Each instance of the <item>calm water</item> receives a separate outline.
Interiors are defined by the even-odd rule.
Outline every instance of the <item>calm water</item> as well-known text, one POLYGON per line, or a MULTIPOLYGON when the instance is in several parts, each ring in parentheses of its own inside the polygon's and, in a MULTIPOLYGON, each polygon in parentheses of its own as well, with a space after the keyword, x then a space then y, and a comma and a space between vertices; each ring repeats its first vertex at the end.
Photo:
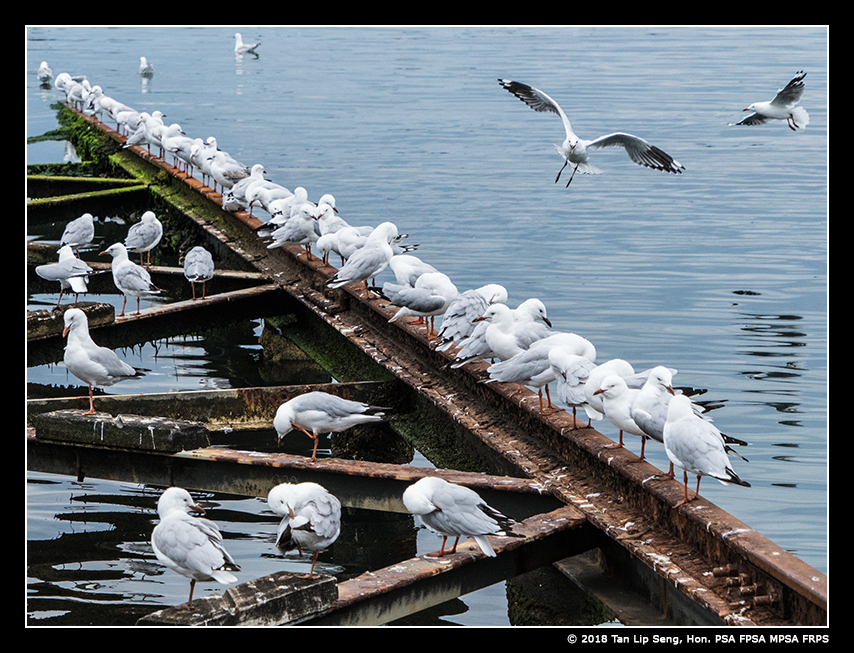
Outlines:
MULTIPOLYGON (((728 401, 714 419, 723 430, 752 443, 735 468, 751 489, 703 482, 700 493, 820 570, 828 570, 827 541, 827 36, 825 28, 477 28, 334 28, 324 27, 126 28, 32 27, 27 36, 27 134, 35 136, 55 127, 56 90, 40 90, 34 73, 43 59, 58 73, 85 74, 108 94, 140 110, 161 110, 193 137, 216 136, 220 146, 248 164, 263 163, 269 178, 287 187, 305 186, 312 200, 333 192, 342 216, 354 225, 393 220, 420 245, 419 256, 451 276, 461 290, 496 281, 507 286, 513 306, 533 295, 544 300, 556 329, 578 332, 596 344, 600 361, 622 357, 639 369, 662 363, 680 370, 675 382, 709 389, 708 396, 728 401), (562 162, 552 147, 564 139, 558 117, 534 112, 498 86, 499 76, 533 84, 561 103, 582 138, 620 130, 640 135, 670 153, 686 167, 685 175, 668 175, 635 166, 619 149, 596 152, 600 177, 577 177, 568 189, 552 182, 562 162), (800 69, 808 71, 803 104, 812 118, 808 128, 795 134, 780 122, 755 128, 729 127, 751 101, 768 99, 800 69), (239 29, 247 41, 261 41, 258 58, 234 59, 232 34, 239 29), (144 85, 136 73, 141 55, 155 65, 155 77, 144 85)), ((28 525, 31 538, 50 541, 64 533, 65 518, 80 511, 71 498, 86 492, 60 479, 32 479, 28 525)), ((210 380, 202 352, 198 365, 174 366, 156 380, 175 389, 230 383, 229 378, 210 380)), ((74 383, 61 364, 27 371, 31 380, 62 385, 74 383)), ((63 160, 62 144, 29 145, 29 163, 63 160)), ((87 485, 111 501, 146 491, 92 481, 87 485)), ((507 618, 478 615, 477 601, 469 601, 467 616, 454 623, 503 624, 507 618)), ((231 507, 250 522, 266 508, 263 503, 236 499, 231 507)), ((161 575, 156 582, 179 584, 175 594, 153 599, 158 605, 183 600, 184 581, 161 575)), ((157 346, 149 345, 122 353, 149 368, 157 346)), ((667 465, 662 447, 649 447, 653 464, 667 465)), ((250 357, 256 345, 248 334, 238 345, 250 357)), ((126 577, 109 591, 125 593, 126 577)), ((151 501, 136 510, 151 518, 151 501)), ((129 385, 110 392, 143 392, 129 385)))

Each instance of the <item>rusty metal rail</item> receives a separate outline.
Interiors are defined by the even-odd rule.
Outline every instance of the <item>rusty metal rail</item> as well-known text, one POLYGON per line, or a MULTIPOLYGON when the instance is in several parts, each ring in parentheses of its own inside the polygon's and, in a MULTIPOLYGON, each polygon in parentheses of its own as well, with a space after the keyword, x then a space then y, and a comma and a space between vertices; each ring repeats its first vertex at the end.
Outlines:
MULTIPOLYGON (((709 623, 740 625, 823 625, 827 623, 827 577, 704 498, 676 507, 683 491, 680 482, 654 478, 662 472, 625 449, 610 449, 611 439, 577 422, 563 410, 541 416, 530 399, 532 392, 515 384, 481 383, 486 364, 472 363, 458 370, 449 369, 449 355, 434 351, 423 331, 413 326, 387 323, 394 311, 355 284, 330 292, 325 285, 336 269, 308 259, 298 246, 268 251, 253 232, 261 222, 244 212, 223 211, 220 195, 138 147, 112 155, 114 163, 138 174, 148 166, 169 172, 173 180, 166 189, 152 190, 166 196, 191 194, 196 198, 184 201, 184 209, 189 217, 293 297, 301 318, 332 329, 364 355, 390 373, 410 390, 421 411, 438 419, 447 442, 479 441, 496 453, 506 466, 581 513, 610 543, 601 547, 626 577, 632 577, 648 591, 649 599, 663 606, 680 602, 689 603, 707 616, 709 623)), ((89 116, 83 116, 119 143, 124 137, 89 116)))

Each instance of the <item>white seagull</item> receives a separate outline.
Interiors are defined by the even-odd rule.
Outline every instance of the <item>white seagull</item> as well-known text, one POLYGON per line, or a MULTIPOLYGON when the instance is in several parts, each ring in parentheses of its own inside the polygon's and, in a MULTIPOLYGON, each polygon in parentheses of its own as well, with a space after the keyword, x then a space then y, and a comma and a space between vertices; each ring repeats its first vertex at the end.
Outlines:
POLYGON ((46 61, 42 61, 39 68, 37 72, 37 76, 42 85, 48 85, 53 75, 52 69, 49 66, 46 61))
POLYGON ((63 337, 67 337, 67 343, 64 354, 64 364, 71 373, 89 386, 89 410, 82 414, 91 414, 95 412, 93 404, 93 386, 108 386, 139 374, 137 370, 120 359, 113 350, 97 345, 89 335, 88 319, 85 313, 76 307, 65 311, 63 337))
POLYGON ((392 222, 383 222, 375 228, 367 238, 365 244, 351 255, 345 264, 328 283, 329 288, 338 288, 354 281, 362 281, 367 289, 367 280, 374 278, 387 267, 394 253, 391 245, 398 237, 398 229, 392 222))
POLYGON ((766 123, 770 120, 786 120, 789 127, 795 132, 799 128, 805 128, 809 122, 809 116, 805 109, 797 105, 803 94, 805 72, 799 71, 795 76, 784 88, 780 89, 772 100, 753 103, 743 110, 753 112, 734 125, 761 125, 766 123))
POLYGON ((93 272, 91 267, 83 261, 75 256, 70 246, 64 245, 58 249, 58 262, 38 266, 34 269, 38 276, 49 281, 59 281, 61 285, 57 306, 61 304, 61 297, 65 291, 75 292, 75 303, 77 300, 77 296, 88 291, 88 276, 93 272))
POLYGON ((154 73, 154 69, 152 63, 148 62, 145 56, 140 56, 140 64, 138 74, 144 77, 151 77, 154 73))
POLYGON ((584 356, 571 353, 560 347, 549 349, 549 363, 556 380, 556 396, 558 401, 572 408, 573 417, 575 421, 577 408, 586 406, 588 402, 585 391, 585 385, 592 371, 596 366, 594 362, 584 356))
POLYGON ((600 170, 588 161, 588 151, 608 147, 623 147, 631 160, 639 165, 663 171, 681 174, 685 168, 666 153, 641 138, 630 134, 619 132, 601 136, 593 140, 580 139, 573 131, 569 119, 557 103, 542 91, 521 83, 499 78, 500 85, 525 103, 535 111, 556 113, 561 117, 566 131, 566 138, 562 144, 555 147, 564 159, 564 165, 559 172, 555 181, 556 184, 567 163, 574 167, 566 187, 569 186, 576 171, 586 174, 601 174, 600 170))
POLYGON ((448 537, 456 537, 455 542, 449 553, 454 555, 460 536, 472 537, 486 556, 495 558, 496 554, 488 539, 487 535, 520 536, 511 530, 515 522, 484 502, 478 494, 472 489, 446 481, 437 477, 424 477, 406 489, 402 497, 404 505, 411 514, 416 515, 424 526, 443 537, 442 545, 438 554, 441 558, 445 553, 445 544, 448 537))
POLYGON ((242 35, 239 33, 235 33, 235 46, 234 51, 236 55, 251 54, 257 55, 255 50, 261 43, 245 44, 242 39, 242 35))
POLYGON ((311 460, 315 461, 319 434, 326 433, 338 433, 360 424, 382 421, 384 416, 383 409, 360 402, 345 399, 329 393, 318 391, 312 391, 298 396, 282 404, 277 411, 273 423, 279 441, 293 429, 298 429, 314 440, 311 460))
POLYGON ((194 246, 186 255, 184 261, 184 276, 191 284, 193 295, 193 300, 196 299, 195 283, 202 283, 202 299, 205 299, 206 285, 206 281, 210 280, 214 275, 214 264, 212 256, 203 246, 194 246))
POLYGON ((176 607, 183 610, 191 610, 194 587, 197 581, 217 581, 224 584, 236 583, 238 579, 230 572, 241 570, 226 550, 220 530, 215 523, 205 518, 191 516, 190 512, 204 515, 204 511, 184 488, 170 487, 159 498, 157 508, 160 520, 153 530, 151 540, 152 547, 158 560, 168 568, 190 579, 190 591, 188 603, 176 607))
POLYGON ((492 303, 483 314, 473 320, 476 325, 471 334, 463 340, 454 362, 451 367, 455 369, 471 361, 489 358, 493 359, 506 360, 529 347, 532 343, 549 335, 551 323, 548 319, 545 306, 540 299, 531 298, 521 303, 516 309, 511 309, 503 303, 492 303))
POLYGON ((465 291, 458 296, 448 307, 443 315, 442 324, 439 334, 442 340, 436 348, 437 351, 444 351, 451 347, 455 342, 459 343, 466 338, 471 335, 476 325, 473 321, 485 312, 492 303, 506 303, 508 296, 507 289, 499 284, 487 284, 478 288, 465 291))
POLYGON ((108 254, 112 256, 111 269, 115 285, 124 295, 122 311, 119 317, 123 317, 128 296, 133 296, 137 298, 137 315, 140 311, 140 297, 158 294, 162 291, 153 284, 148 271, 129 260, 125 246, 121 243, 115 243, 98 255, 108 254))
POLYGON ((340 501, 319 484, 308 482, 296 484, 285 483, 276 486, 270 490, 267 500, 271 509, 282 518, 277 530, 276 547, 285 552, 296 549, 301 556, 305 550, 313 553, 311 569, 308 576, 312 577, 319 553, 333 544, 340 532, 341 510, 340 501))
POLYGON ((435 316, 443 314, 449 305, 459 294, 457 289, 448 276, 440 272, 426 272, 417 278, 414 286, 386 283, 383 287, 384 294, 389 298, 391 305, 401 307, 397 312, 388 322, 393 322, 406 317, 417 317, 422 322, 429 318, 427 334, 428 340, 436 335, 434 323, 435 316))
POLYGON ((87 212, 67 224, 61 237, 59 246, 68 245, 79 254, 79 249, 89 244, 94 238, 94 219, 91 213, 87 212))
POLYGON ((540 413, 553 408, 550 395, 549 384, 557 380, 558 376, 550 361, 550 354, 553 349, 560 349, 569 354, 576 356, 582 356, 592 362, 596 359, 596 348, 586 339, 573 333, 556 333, 535 341, 526 349, 505 360, 493 364, 487 369, 491 381, 516 383, 536 388, 538 392, 540 413), (543 388, 545 388, 548 406, 543 408, 543 388))
POLYGON ((624 432, 641 437, 642 441, 641 454, 637 462, 645 461, 645 442, 649 435, 635 423, 631 415, 631 407, 633 402, 640 390, 633 388, 629 388, 624 378, 614 373, 604 378, 599 388, 593 394, 602 396, 605 415, 620 431, 618 444, 609 445, 605 448, 624 448, 623 436, 624 432))
POLYGON ((163 235, 163 226, 152 211, 146 211, 142 216, 141 220, 130 227, 127 234, 124 244, 128 252, 140 253, 140 264, 143 264, 142 255, 147 252, 147 258, 146 267, 150 267, 150 252, 154 247, 158 245, 163 235))
POLYGON ((664 447, 669 459, 677 466, 684 470, 685 498, 676 504, 677 506, 695 499, 699 496, 699 487, 701 476, 708 476, 716 479, 723 484, 735 484, 750 488, 749 483, 742 481, 730 467, 722 436, 716 427, 710 422, 698 416, 695 412, 690 398, 685 395, 676 395, 669 401, 667 420, 664 427, 664 447), (695 496, 689 499, 688 495, 687 478, 688 472, 698 475, 695 496))

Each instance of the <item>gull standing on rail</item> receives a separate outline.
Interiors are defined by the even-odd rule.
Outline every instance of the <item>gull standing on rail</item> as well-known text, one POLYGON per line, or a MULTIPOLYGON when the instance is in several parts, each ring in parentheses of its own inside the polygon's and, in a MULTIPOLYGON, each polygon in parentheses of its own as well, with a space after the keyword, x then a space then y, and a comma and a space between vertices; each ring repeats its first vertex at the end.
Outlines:
POLYGON ((64 245, 58 249, 58 262, 38 266, 34 269, 38 276, 49 281, 59 281, 61 285, 57 306, 60 305, 62 296, 65 291, 75 292, 75 303, 79 294, 88 292, 88 276, 94 272, 89 265, 75 256, 70 246, 64 245))
POLYGON ((67 343, 64 354, 64 364, 71 373, 89 386, 89 410, 82 414, 91 414, 95 412, 93 404, 93 386, 110 386, 119 381, 139 375, 137 370, 120 359, 113 350, 97 345, 92 339, 89 333, 87 316, 80 308, 70 308, 63 316, 64 322, 63 337, 67 337, 67 343))
POLYGON ((191 516, 190 512, 204 515, 204 509, 196 503, 184 488, 170 487, 159 498, 157 508, 160 520, 152 533, 151 542, 155 555, 162 564, 179 574, 190 579, 190 591, 188 603, 176 607, 183 610, 192 610, 192 598, 196 581, 216 581, 226 584, 235 583, 239 579, 229 572, 241 570, 226 550, 220 530, 214 522, 204 518, 191 516))
POLYGON ((384 416, 383 409, 360 402, 345 399, 336 395, 319 391, 312 391, 298 396, 282 404, 277 411, 273 423, 279 441, 292 430, 297 429, 309 436, 314 442, 311 460, 315 462, 319 435, 323 433, 336 433, 344 431, 356 425, 382 421, 384 416))
POLYGON ((442 546, 437 555, 441 558, 445 553, 445 544, 448 537, 456 537, 455 542, 449 553, 454 555, 460 536, 472 537, 486 556, 495 558, 496 554, 488 539, 487 535, 514 536, 521 536, 511 531, 514 521, 490 506, 472 489, 446 481, 438 477, 424 477, 405 490, 402 499, 405 506, 410 513, 417 516, 424 526, 443 537, 442 546))
POLYGON ((206 285, 206 281, 210 280, 214 275, 214 263, 211 253, 201 246, 194 246, 186 255, 184 261, 184 273, 185 277, 191 284, 193 295, 193 300, 196 300, 196 294, 195 287, 196 283, 202 283, 202 299, 205 299, 206 285))
POLYGON ((111 269, 115 285, 124 295, 122 310, 119 317, 123 317, 128 296, 133 296, 137 298, 137 315, 140 311, 140 297, 158 294, 162 291, 152 283, 151 277, 148 271, 129 260, 125 246, 121 243, 115 243, 98 255, 108 254, 112 256, 111 269))
POLYGON ((809 116, 805 109, 797 105, 803 94, 805 72, 799 71, 795 76, 784 88, 779 90, 773 100, 753 103, 743 110, 753 112, 734 125, 761 125, 766 123, 770 120, 786 120, 789 127, 795 132, 799 128, 805 128, 809 122, 809 116))
POLYGON ((163 226, 152 211, 146 211, 139 222, 131 226, 127 234, 124 244, 128 252, 140 253, 140 264, 143 265, 143 254, 147 252, 147 261, 144 267, 150 267, 150 253, 153 248, 159 244, 163 234, 163 226))
POLYGON ((340 534, 341 508, 340 501, 320 485, 312 482, 306 482, 297 484, 285 483, 275 486, 268 494, 268 504, 275 513, 283 517, 277 529, 276 547, 285 552, 296 549, 301 556, 304 550, 313 552, 311 569, 308 578, 312 576, 320 552, 331 546, 340 534))
POLYGON ((709 476, 724 484, 735 484, 750 488, 750 484, 740 479, 729 465, 729 460, 721 434, 715 426, 697 415, 694 410, 690 398, 685 395, 676 395, 669 401, 667 419, 663 430, 665 450, 670 460, 684 471, 685 499, 675 504, 678 506, 696 499, 699 495, 699 484, 702 476, 709 476), (696 493, 692 499, 688 497, 688 471, 697 475, 696 493))
POLYGON ((89 244, 94 238, 94 219, 91 213, 87 212, 67 224, 61 237, 59 247, 67 245, 71 247, 79 255, 79 249, 89 244))
POLYGON ((555 184, 559 180, 563 169, 570 163, 574 168, 567 184, 568 188, 576 171, 586 174, 601 174, 600 170, 588 161, 588 151, 608 147, 623 147, 632 161, 642 166, 677 174, 681 174, 685 168, 666 153, 641 138, 630 134, 619 132, 601 136, 593 140, 581 140, 573 131, 569 120, 559 105, 551 98, 540 90, 521 83, 499 78, 500 85, 525 103, 534 110, 540 112, 552 112, 558 114, 562 120, 566 131, 566 138, 561 146, 554 146, 566 161, 556 177, 555 184))
POLYGON ((365 244, 351 255, 345 264, 327 284, 331 288, 338 288, 354 281, 362 281, 367 289, 367 280, 375 278, 379 274, 387 267, 394 253, 391 245, 398 237, 397 226, 390 222, 384 222, 377 226, 367 238, 365 244))

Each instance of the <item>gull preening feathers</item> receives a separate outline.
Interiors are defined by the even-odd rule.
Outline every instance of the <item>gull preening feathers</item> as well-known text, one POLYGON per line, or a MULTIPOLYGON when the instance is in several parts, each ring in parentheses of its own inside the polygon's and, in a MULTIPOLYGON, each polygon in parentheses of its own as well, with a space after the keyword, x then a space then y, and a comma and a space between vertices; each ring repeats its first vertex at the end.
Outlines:
POLYGON ((789 127, 795 132, 799 128, 805 128, 809 122, 809 116, 805 109, 797 105, 803 94, 805 72, 799 71, 795 76, 784 88, 780 89, 772 100, 753 103, 743 110, 753 112, 734 125, 761 125, 766 123, 770 120, 786 120, 789 127))
POLYGON ((511 531, 514 521, 490 506, 472 489, 446 481, 437 477, 425 477, 408 487, 403 494, 403 503, 410 513, 417 516, 424 526, 443 537, 442 546, 437 555, 441 557, 445 552, 445 544, 448 537, 456 537, 455 542, 449 553, 455 553, 460 536, 472 537, 486 556, 495 558, 496 554, 489 541, 487 535, 520 536, 511 531))
POLYGON ((151 542, 155 555, 162 564, 179 574, 190 579, 190 591, 188 603, 176 607, 180 609, 192 609, 193 592, 196 581, 216 581, 226 584, 237 582, 237 578, 230 572, 241 570, 226 550, 220 530, 214 522, 202 517, 192 517, 189 512, 204 514, 204 509, 195 502, 187 490, 177 487, 171 487, 164 491, 158 501, 157 508, 160 520, 152 533, 151 542))
POLYGON ((379 408, 360 402, 345 399, 339 396, 319 391, 312 391, 298 396, 282 404, 277 411, 273 424, 279 440, 292 430, 297 429, 309 436, 314 442, 311 460, 315 461, 319 435, 323 433, 341 432, 359 424, 382 421, 384 415, 379 408))
POLYGON ((558 173, 555 183, 559 180, 563 170, 568 164, 573 166, 572 174, 567 184, 568 188, 576 171, 586 174, 601 174, 600 170, 588 161, 588 151, 608 147, 621 147, 625 149, 630 159, 639 165, 680 175, 686 168, 666 153, 639 137, 626 133, 618 132, 604 135, 592 140, 580 139, 573 131, 569 120, 564 112, 556 102, 542 91, 522 83, 499 78, 500 85, 537 112, 551 112, 559 115, 563 122, 567 136, 562 145, 555 147, 564 159, 564 165, 558 173))
POLYGON ((301 556, 305 550, 313 552, 312 563, 309 577, 313 577, 313 572, 320 552, 328 548, 337 538, 340 532, 341 508, 340 501, 319 484, 308 482, 296 484, 285 483, 276 486, 269 492, 267 501, 271 509, 282 518, 277 530, 276 547, 285 552, 296 549, 301 556))

